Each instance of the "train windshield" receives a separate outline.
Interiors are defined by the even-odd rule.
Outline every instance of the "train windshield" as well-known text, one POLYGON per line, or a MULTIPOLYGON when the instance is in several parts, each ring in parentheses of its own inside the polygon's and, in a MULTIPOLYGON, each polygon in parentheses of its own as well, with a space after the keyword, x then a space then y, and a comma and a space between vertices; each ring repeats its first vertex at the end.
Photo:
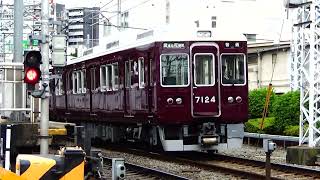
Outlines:
POLYGON ((161 85, 164 86, 187 86, 189 82, 189 75, 188 71, 189 63, 189 59, 187 54, 162 54, 161 57, 161 85))
POLYGON ((221 56, 222 66, 222 84, 233 84, 231 85, 238 84, 245 84, 245 60, 244 55, 240 54, 226 54, 221 56))

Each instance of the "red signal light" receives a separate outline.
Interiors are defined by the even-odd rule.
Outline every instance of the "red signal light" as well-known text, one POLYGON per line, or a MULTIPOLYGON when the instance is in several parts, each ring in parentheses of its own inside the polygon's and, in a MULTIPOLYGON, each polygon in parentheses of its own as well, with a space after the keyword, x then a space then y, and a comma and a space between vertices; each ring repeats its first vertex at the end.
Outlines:
POLYGON ((39 69, 37 68, 36 68, 30 67, 32 68, 28 68, 25 73, 25 77, 24 80, 26 83, 34 85, 35 84, 39 82, 40 77, 41 73, 39 69))

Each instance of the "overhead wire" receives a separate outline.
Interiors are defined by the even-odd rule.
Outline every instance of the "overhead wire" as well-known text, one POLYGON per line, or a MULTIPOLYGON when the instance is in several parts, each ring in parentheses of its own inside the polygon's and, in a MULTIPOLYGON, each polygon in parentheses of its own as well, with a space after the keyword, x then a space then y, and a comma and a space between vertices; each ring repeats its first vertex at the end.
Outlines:
MULTIPOLYGON (((104 25, 106 24, 99 24, 105 21, 103 20, 93 24, 92 25, 98 24, 99 25, 111 26, 114 27, 128 29, 133 29, 148 30, 148 28, 137 27, 133 27, 127 26, 128 27, 120 26, 119 26, 112 24, 110 20, 111 18, 117 16, 115 15, 111 16, 107 18, 108 17, 105 17, 101 12, 100 14, 106 19, 107 19, 110 24, 104 25)), ((144 1, 127 9, 125 10, 124 11, 124 12, 128 12, 133 9, 134 9, 152 0, 147 0, 145 1, 144 1)), ((115 6, 115 5, 111 6, 107 8, 108 9, 115 6)), ((123 1, 124 2, 127 0, 123 1)))
POLYGON ((270 82, 269 81, 266 97, 264 107, 262 115, 262 119, 259 127, 261 131, 264 127, 264 121, 267 116, 268 112, 268 111, 270 100, 272 93, 272 85, 273 77, 277 60, 278 53, 281 45, 281 39, 284 23, 284 17, 282 20, 281 28, 279 36, 277 48, 275 60, 274 61, 272 57, 272 72, 270 82))
POLYGON ((272 72, 270 82, 269 84, 271 84, 273 80, 274 73, 277 60, 278 56, 278 54, 281 44, 281 39, 284 23, 284 19, 283 17, 282 22, 281 28, 278 41, 277 50, 276 52, 277 56, 275 58, 275 62, 272 62, 272 72))
MULTIPOLYGON (((113 24, 112 25, 109 19, 116 16, 117 15, 114 15, 108 18, 106 17, 99 11, 99 14, 100 14, 106 19, 107 19, 110 24, 100 24, 101 22, 105 22, 103 21, 99 21, 96 23, 92 23, 94 24, 83 22, 86 24, 91 24, 91 26, 95 25, 96 24, 101 25, 114 27, 128 29, 135 29, 144 30, 148 30, 147 28, 137 27, 128 26, 126 27, 122 26, 118 26, 113 24)), ((143 1, 143 2, 138 4, 134 6, 129 8, 130 9, 125 10, 126 12, 138 7, 152 0, 145 0, 147 1, 143 1)), ((110 1, 101 7, 100 10, 108 5, 114 1, 112 0, 110 1)), ((73 24, 81 21, 79 20, 75 20, 77 21, 73 21, 69 22, 69 24, 73 24)), ((108 10, 111 7, 116 6, 114 5, 107 8, 108 10)), ((90 15, 92 14, 89 14, 84 17, 84 18, 89 16, 90 15)), ((93 16, 95 17, 100 16, 98 15, 93 16)), ((67 27, 64 27, 66 28, 63 28, 64 31, 67 27)), ((128 1, 126 0, 122 2, 128 1)))
MULTIPOLYGON (((82 21, 80 20, 73 20, 75 21, 70 21, 69 20, 68 25, 73 24, 80 22, 82 21)), ((103 7, 100 7, 99 11, 114 1, 115 0, 112 0, 110 1, 102 6, 103 7)), ((92 16, 92 12, 88 14, 81 19, 85 19, 87 17, 92 16)), ((66 27, 62 29, 62 31, 66 29, 68 26, 66 26, 66 27)))

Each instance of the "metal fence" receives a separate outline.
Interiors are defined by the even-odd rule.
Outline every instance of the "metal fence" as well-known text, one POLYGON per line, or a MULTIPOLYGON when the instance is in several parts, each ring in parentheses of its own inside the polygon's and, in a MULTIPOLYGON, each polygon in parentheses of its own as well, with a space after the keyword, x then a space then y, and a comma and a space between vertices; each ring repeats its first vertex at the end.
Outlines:
POLYGON ((267 139, 271 139, 271 140, 283 142, 283 147, 286 147, 287 142, 299 143, 299 137, 291 136, 272 135, 268 134, 251 133, 245 132, 244 135, 244 137, 248 139, 248 144, 250 144, 250 139, 267 139))

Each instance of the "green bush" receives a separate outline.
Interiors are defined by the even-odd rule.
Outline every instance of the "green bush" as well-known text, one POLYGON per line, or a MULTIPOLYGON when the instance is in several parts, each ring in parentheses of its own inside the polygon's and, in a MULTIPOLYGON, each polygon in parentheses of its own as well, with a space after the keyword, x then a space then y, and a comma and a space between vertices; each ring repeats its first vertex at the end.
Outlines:
MULTIPOLYGON (((261 118, 262 116, 263 111, 265 103, 265 101, 267 93, 267 88, 263 88, 259 89, 256 89, 249 92, 249 110, 250 118, 261 118)), ((272 113, 270 110, 272 110, 270 107, 271 107, 275 98, 275 95, 273 91, 270 98, 269 109, 269 112, 272 113)))
POLYGON ((260 126, 262 119, 263 118, 251 119, 245 123, 245 130, 246 132, 257 133, 265 133, 272 134, 272 133, 274 129, 274 124, 275 118, 273 117, 267 117, 269 118, 265 118, 262 131, 261 129, 260 131, 260 126))
POLYGON ((289 92, 280 96, 277 97, 273 103, 272 108, 272 114, 275 118, 275 133, 277 133, 281 134, 285 129, 285 127, 299 125, 299 121, 300 107, 299 108, 300 103, 299 99, 300 97, 300 93, 296 91, 294 92, 289 92))
POLYGON ((283 134, 289 136, 299 136, 299 125, 294 125, 296 126, 286 126, 284 131, 283 134))

